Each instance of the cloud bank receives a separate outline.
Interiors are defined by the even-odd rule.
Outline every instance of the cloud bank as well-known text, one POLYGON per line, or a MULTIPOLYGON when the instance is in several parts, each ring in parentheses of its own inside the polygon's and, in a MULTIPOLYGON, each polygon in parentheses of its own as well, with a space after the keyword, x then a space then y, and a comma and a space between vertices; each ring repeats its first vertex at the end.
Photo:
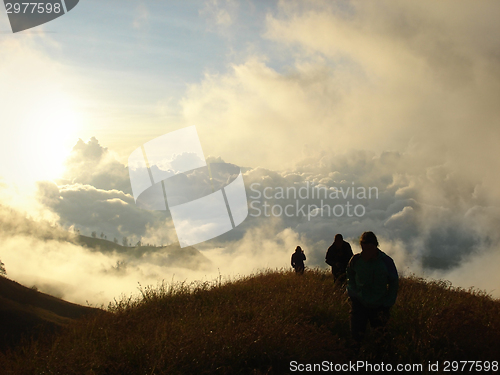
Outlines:
MULTIPOLYGON (((40 242, 32 244, 26 235, 10 234, 2 258, 10 275, 27 258, 25 278, 52 274, 50 285, 70 283, 63 295, 68 298, 105 300, 134 288, 138 281, 155 283, 157 279, 210 279, 222 275, 247 274, 263 267, 289 267, 289 257, 297 244, 306 249, 307 265, 325 267, 324 255, 335 234, 342 233, 358 252, 357 238, 363 231, 372 230, 379 236, 382 250, 393 256, 400 271, 446 278, 463 287, 474 286, 500 296, 496 288, 500 281, 494 266, 499 258, 500 195, 497 188, 499 163, 495 148, 499 135, 500 59, 497 51, 499 30, 497 2, 412 3, 376 2, 291 2, 280 2, 277 10, 268 12, 263 42, 274 45, 274 53, 289 56, 290 65, 276 67, 274 54, 250 53, 244 62, 235 63, 225 74, 206 74, 201 82, 190 86, 181 102, 184 123, 196 125, 205 154, 211 162, 224 161, 243 167, 250 217, 233 231, 198 246, 211 265, 197 271, 184 267, 169 267, 162 255, 137 258, 89 251, 75 245, 40 242), (90 279, 89 288, 80 294, 73 288, 90 279)), ((67 162, 65 181, 39 183, 37 199, 64 229, 78 227, 83 235, 103 231, 107 236, 161 244, 177 242, 170 214, 136 209, 131 194, 126 166, 94 139, 78 142, 67 162)), ((233 8, 224 9, 224 3, 216 2, 209 10, 218 28, 227 24, 233 8)))
MULTIPOLYGON (((355 252, 360 251, 356 240, 363 231, 372 230, 379 236, 382 249, 394 257, 401 273, 414 272, 432 277, 450 278, 458 285, 466 287, 475 286, 494 293, 495 277, 492 273, 476 272, 481 266, 490 269, 490 260, 498 256, 500 209, 489 204, 489 195, 484 193, 485 185, 467 179, 445 164, 432 166, 411 153, 352 151, 348 153, 304 159, 293 168, 275 171, 259 167, 243 169, 250 215, 239 227, 221 236, 196 246, 211 263, 200 272, 186 269, 174 272, 189 280, 219 275, 239 275, 251 273, 263 268, 288 268, 290 254, 298 244, 306 250, 309 267, 325 267, 324 256, 336 233, 342 233, 352 244, 355 252)), ((133 244, 137 241, 159 245, 176 243, 175 229, 168 213, 137 209, 131 195, 116 189, 98 189, 90 185, 76 183, 57 186, 55 183, 41 182, 39 186, 39 201, 60 218, 59 223, 64 228, 79 228, 82 234, 90 235, 92 231, 120 239, 125 235, 133 244)), ((144 267, 160 267, 156 270, 143 273, 168 279, 174 274, 168 263, 152 257, 133 260, 135 265, 144 262, 144 267)), ((104 186, 117 181, 115 175, 102 172, 102 168, 95 168, 95 174, 101 176, 104 186)), ((122 279, 145 280, 130 269, 121 268, 122 279)), ((114 256, 106 261, 114 266, 127 260, 114 256)), ((78 164, 86 164, 85 158, 93 160, 94 154, 78 158, 78 164)), ((95 177, 84 168, 78 169, 91 181, 95 177)), ((82 147, 94 147, 97 140, 92 140, 82 147)), ((209 158, 210 163, 223 162, 222 158, 209 158)), ((113 169, 120 163, 115 161, 107 164, 113 169)), ((80 153, 81 143, 75 152, 80 153)))

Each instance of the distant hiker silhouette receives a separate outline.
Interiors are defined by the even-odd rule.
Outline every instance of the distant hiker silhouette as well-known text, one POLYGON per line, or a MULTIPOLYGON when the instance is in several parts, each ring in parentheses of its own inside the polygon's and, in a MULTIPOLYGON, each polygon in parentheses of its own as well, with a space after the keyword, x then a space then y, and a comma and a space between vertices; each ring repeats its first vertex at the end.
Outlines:
POLYGON ((364 232, 360 238, 362 252, 353 256, 349 262, 347 269, 347 291, 351 301, 351 331, 353 339, 359 343, 364 335, 369 321, 372 328, 379 329, 384 333, 390 314, 390 309, 395 303, 398 290, 398 273, 393 260, 378 248, 378 240, 373 232, 364 232))
POLYGON ((328 249, 326 254, 326 258, 325 262, 332 267, 332 272, 334 279, 334 283, 338 280, 340 282, 344 282, 346 278, 346 269, 350 259, 352 258, 353 254, 351 247, 349 243, 343 240, 343 236, 340 234, 336 234, 334 240, 332 244, 328 249))
POLYGON ((297 246, 294 253, 292 254, 291 261, 291 265, 294 269, 297 274, 303 274, 304 272, 305 267, 304 262, 306 259, 304 252, 300 246, 297 246))

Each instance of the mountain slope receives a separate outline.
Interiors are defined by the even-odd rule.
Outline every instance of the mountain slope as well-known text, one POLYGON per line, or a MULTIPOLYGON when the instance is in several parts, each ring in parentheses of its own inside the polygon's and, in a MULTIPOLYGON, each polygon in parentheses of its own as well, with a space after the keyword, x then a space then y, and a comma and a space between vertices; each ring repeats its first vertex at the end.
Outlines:
POLYGON ((189 247, 181 248, 178 242, 167 246, 158 247, 154 246, 139 246, 131 247, 125 246, 103 239, 96 238, 78 235, 75 242, 93 251, 99 251, 103 253, 108 253, 115 252, 118 254, 126 254, 138 258, 142 257, 144 254, 155 253, 167 255, 164 266, 185 268, 193 270, 197 270, 203 267, 210 266, 211 261, 195 248, 190 246, 189 247))
POLYGON ((4 277, 0 277, 0 350, 4 350, 9 347, 18 344, 23 336, 28 337, 36 336, 41 332, 52 332, 69 323, 88 314, 95 313, 101 310, 71 303, 27 287, 4 277))

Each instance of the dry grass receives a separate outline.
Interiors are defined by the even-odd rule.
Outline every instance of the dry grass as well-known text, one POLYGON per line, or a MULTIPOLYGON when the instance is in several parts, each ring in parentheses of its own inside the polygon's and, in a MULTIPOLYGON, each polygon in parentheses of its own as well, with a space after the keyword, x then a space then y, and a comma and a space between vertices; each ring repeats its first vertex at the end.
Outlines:
POLYGON ((348 299, 344 289, 334 285, 330 272, 310 270, 302 276, 283 271, 270 271, 224 283, 219 280, 212 283, 180 284, 141 288, 139 297, 122 299, 109 307, 109 313, 91 317, 72 325, 61 334, 26 344, 17 351, 0 356, 0 366, 6 374, 80 374, 280 374, 290 372, 290 361, 313 363, 328 361, 341 364, 359 360, 390 363, 420 363, 426 366, 429 361, 462 360, 491 361, 500 359, 500 302, 480 292, 456 289, 442 281, 427 281, 413 277, 401 279, 398 300, 388 327, 389 338, 381 343, 373 333, 368 335, 359 352, 350 341, 348 299))

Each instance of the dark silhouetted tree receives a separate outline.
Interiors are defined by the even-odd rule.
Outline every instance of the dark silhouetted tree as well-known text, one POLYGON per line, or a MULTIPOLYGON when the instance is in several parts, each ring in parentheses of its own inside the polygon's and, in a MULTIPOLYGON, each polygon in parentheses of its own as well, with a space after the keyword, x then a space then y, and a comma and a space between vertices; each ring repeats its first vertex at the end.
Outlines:
POLYGON ((97 237, 96 231, 93 231, 91 234, 92 237, 95 238, 97 237))
POLYGON ((5 275, 7 274, 4 263, 0 260, 0 275, 5 275))
POLYGON ((127 237, 123 237, 122 243, 124 247, 128 246, 128 241, 127 237))

